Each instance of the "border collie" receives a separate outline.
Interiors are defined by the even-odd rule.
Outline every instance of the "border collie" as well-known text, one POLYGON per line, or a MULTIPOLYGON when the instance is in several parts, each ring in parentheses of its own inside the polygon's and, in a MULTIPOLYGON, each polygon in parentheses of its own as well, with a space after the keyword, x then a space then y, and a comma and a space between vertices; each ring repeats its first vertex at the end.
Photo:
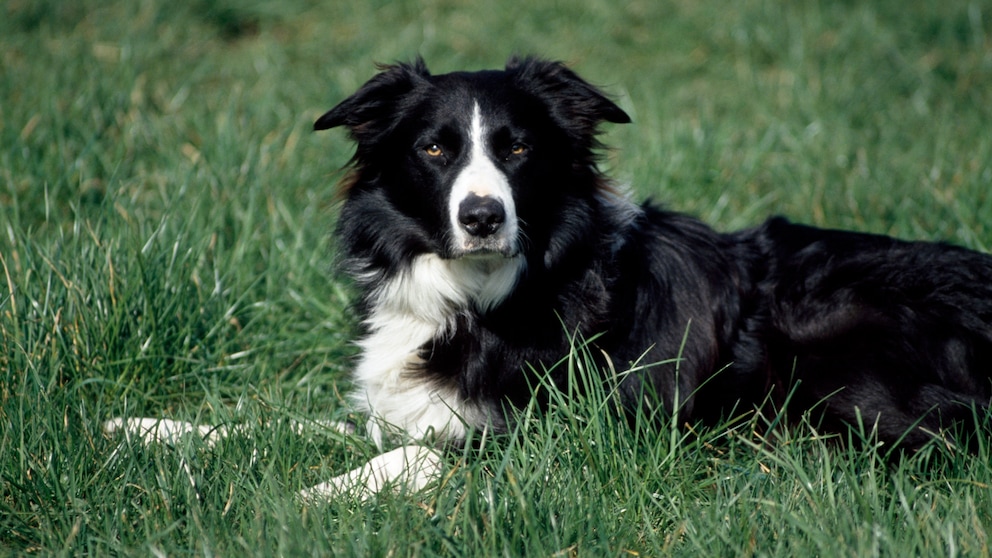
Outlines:
MULTIPOLYGON (((365 330, 355 371, 354 407, 369 415, 368 431, 380 446, 393 434, 414 442, 377 458, 366 466, 303 493, 306 498, 357 489, 367 496, 392 481, 419 489, 437 474, 441 465, 432 445, 463 440, 468 428, 508 428, 506 409, 542 396, 534 385, 558 386, 567 381, 565 370, 548 366, 569 353, 574 335, 591 340, 593 354, 602 356, 603 374, 632 369, 616 379, 621 406, 633 413, 648 398, 681 421, 710 422, 766 404, 814 414, 817 424, 833 432, 858 423, 873 427, 881 443, 913 450, 955 425, 966 429, 987 420, 992 388, 992 257, 957 247, 804 226, 776 217, 753 229, 723 234, 688 216, 628 200, 596 167, 600 124, 630 122, 627 113, 561 63, 513 57, 504 70, 431 74, 422 60, 387 67, 314 123, 316 131, 344 126, 358 146, 343 186, 344 202, 337 231, 345 267, 360 288, 365 330)), ((128 429, 161 438, 163 428, 188 428, 184 423, 130 423, 128 429)))

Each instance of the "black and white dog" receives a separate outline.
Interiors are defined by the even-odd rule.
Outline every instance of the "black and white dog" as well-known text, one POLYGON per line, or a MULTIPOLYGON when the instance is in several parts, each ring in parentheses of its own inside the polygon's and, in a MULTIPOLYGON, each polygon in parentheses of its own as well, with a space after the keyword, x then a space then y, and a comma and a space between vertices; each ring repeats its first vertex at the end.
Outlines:
MULTIPOLYGON (((764 404, 811 412, 821 426, 834 431, 855 423, 868 424, 884 443, 915 449, 949 427, 986 421, 992 388, 992 257, 943 244, 907 242, 881 236, 812 228, 775 218, 753 229, 723 235, 690 217, 629 201, 596 167, 597 129, 602 122, 628 123, 628 114, 559 62, 512 58, 504 70, 431 75, 422 61, 388 67, 316 121, 315 130, 346 126, 358 147, 343 187, 344 201, 338 230, 345 266, 360 287, 365 329, 355 370, 354 406, 370 416, 369 431, 378 442, 395 432, 420 443, 387 453, 360 469, 305 492, 305 496, 329 495, 358 483, 367 494, 394 480, 418 488, 436 474, 441 462, 428 447, 441 441, 460 441, 469 428, 507 428, 506 406, 522 406, 534 398, 535 374, 568 354, 574 334, 593 340, 594 355, 603 355, 603 372, 633 369, 616 379, 623 407, 660 406, 683 421, 714 421, 764 404)), ((110 426, 152 432, 152 423, 120 420, 110 426)), ((551 367, 543 386, 565 383, 565 372, 551 367)))

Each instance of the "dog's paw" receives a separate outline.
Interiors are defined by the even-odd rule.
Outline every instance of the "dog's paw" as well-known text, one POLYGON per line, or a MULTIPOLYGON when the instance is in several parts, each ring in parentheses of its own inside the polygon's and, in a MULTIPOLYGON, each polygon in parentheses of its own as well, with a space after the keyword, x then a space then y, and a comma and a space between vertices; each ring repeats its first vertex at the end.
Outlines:
POLYGON ((146 445, 158 443, 174 444, 184 437, 194 434, 202 438, 207 445, 211 446, 229 434, 225 426, 215 426, 195 425, 188 422, 157 418, 115 418, 104 422, 103 431, 109 435, 122 435, 129 440, 134 439, 146 445))
POLYGON ((431 447, 410 445, 401 447, 375 457, 363 466, 325 482, 299 492, 298 497, 302 503, 314 503, 344 494, 350 494, 364 501, 374 496, 386 488, 415 492, 420 491, 439 478, 442 470, 442 460, 438 452, 431 447))

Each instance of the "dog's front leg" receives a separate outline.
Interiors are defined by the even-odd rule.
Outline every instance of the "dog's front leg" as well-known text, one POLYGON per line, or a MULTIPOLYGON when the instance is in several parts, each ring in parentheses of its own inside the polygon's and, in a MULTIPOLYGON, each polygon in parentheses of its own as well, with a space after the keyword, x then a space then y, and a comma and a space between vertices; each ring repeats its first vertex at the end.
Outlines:
MULTIPOLYGON (((192 434, 197 434, 208 446, 212 446, 220 440, 229 436, 247 432, 247 428, 243 425, 224 426, 226 425, 196 425, 188 422, 162 418, 114 418, 103 423, 103 431, 109 435, 121 433, 128 439, 135 439, 146 445, 157 443, 173 444, 183 437, 192 434)), ((355 427, 352 423, 345 421, 325 420, 318 419, 304 421, 290 420, 289 424, 295 433, 302 435, 313 429, 324 429, 341 434, 350 435, 354 433, 355 427)))
POLYGON ((225 426, 195 425, 187 422, 161 418, 116 418, 106 421, 103 426, 104 431, 108 434, 123 433, 127 439, 136 438, 145 445, 156 443, 175 444, 180 438, 194 433, 201 437, 209 447, 230 434, 229 429, 225 426))
MULTIPOLYGON (((407 445, 377 456, 362 466, 325 482, 302 491, 298 495, 303 502, 313 502, 345 494, 353 494, 362 500, 367 500, 385 488, 404 489, 414 492, 421 490, 440 476, 442 465, 440 454, 434 449, 423 445, 407 445)), ((127 440, 137 440, 145 446, 157 443, 174 444, 186 436, 198 435, 208 447, 228 436, 242 431, 244 426, 236 425, 232 427, 222 426, 196 425, 188 422, 157 418, 115 418, 105 422, 102 427, 108 435, 123 434, 127 440)), ((354 426, 348 422, 328 421, 312 421, 313 425, 346 434, 353 434, 354 426)), ((303 433, 305 423, 293 421, 293 427, 299 433, 303 433)))
POLYGON ((298 497, 305 502, 314 502, 345 494, 355 495, 361 500, 366 500, 388 487, 397 490, 419 491, 438 478, 442 469, 441 457, 435 449, 420 445, 407 445, 382 454, 372 459, 364 465, 349 472, 300 492, 298 497))

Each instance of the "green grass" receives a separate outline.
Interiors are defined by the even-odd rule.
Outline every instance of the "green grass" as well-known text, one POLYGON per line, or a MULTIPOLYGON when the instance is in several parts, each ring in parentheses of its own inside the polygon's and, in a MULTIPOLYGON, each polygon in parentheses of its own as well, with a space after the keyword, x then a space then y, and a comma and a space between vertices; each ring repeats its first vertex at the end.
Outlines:
MULTIPOLYGON (((436 490, 421 495, 388 494, 364 504, 346 498, 303 508, 291 494, 361 463, 376 452, 368 442, 319 430, 295 435, 283 419, 343 418, 355 322, 350 285, 334 275, 335 182, 352 151, 343 133, 310 134, 312 120, 372 76, 373 64, 424 55, 435 71, 499 66, 511 52, 536 53, 570 62, 582 74, 614 93, 636 123, 608 130, 610 171, 641 195, 699 215, 720 229, 742 228, 776 212, 809 222, 992 249, 992 8, 980 2, 666 2, 586 0, 570 3, 432 1, 126 2, 12 0, 0 6, 0 553, 177 555, 720 556, 988 556, 992 524, 992 457, 986 443, 975 457, 935 447, 891 465, 876 452, 836 444, 807 427, 783 432, 769 417, 709 430, 631 427, 603 410, 610 400, 595 392, 539 412, 527 408, 519 431, 446 456, 451 471, 436 490), (242 423, 249 432, 208 448, 192 438, 173 447, 122 446, 101 434, 101 421, 119 416, 164 416, 210 424, 242 423)), ((586 374, 582 350, 561 364, 586 374)))

